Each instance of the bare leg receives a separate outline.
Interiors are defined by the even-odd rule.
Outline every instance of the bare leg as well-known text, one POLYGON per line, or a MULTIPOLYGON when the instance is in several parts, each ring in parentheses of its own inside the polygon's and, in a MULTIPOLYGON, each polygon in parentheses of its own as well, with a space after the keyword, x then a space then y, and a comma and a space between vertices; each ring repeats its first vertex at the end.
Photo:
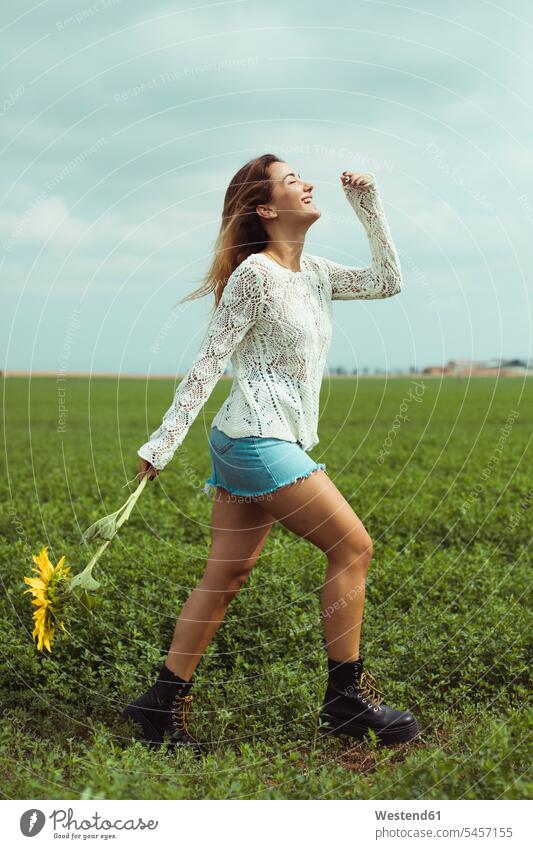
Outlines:
POLYGON ((242 587, 258 559, 275 519, 252 500, 240 502, 219 487, 213 503, 211 524, 212 543, 204 574, 184 605, 178 618, 166 662, 168 668, 185 681, 189 681, 202 656, 225 616, 228 605, 242 587))
POLYGON ((346 662, 358 659, 359 655, 365 592, 365 582, 372 555, 372 541, 359 518, 325 472, 318 469, 308 477, 275 491, 265 507, 273 517, 294 533, 309 540, 327 554, 328 567, 321 597, 321 601, 325 639, 329 657, 334 660, 346 662))

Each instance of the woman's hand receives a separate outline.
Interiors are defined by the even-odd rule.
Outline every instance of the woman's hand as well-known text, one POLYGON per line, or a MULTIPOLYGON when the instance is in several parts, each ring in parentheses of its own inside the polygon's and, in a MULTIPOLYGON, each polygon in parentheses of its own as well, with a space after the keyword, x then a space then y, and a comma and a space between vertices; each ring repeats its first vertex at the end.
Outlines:
POLYGON ((350 185, 358 188, 365 189, 373 184, 373 177, 370 175, 347 171, 341 173, 341 182, 343 186, 350 185))
POLYGON ((142 480, 145 474, 148 476, 148 480, 152 480, 160 474, 160 470, 157 469, 150 464, 146 459, 140 458, 139 469, 137 476, 139 479, 139 481, 142 480))

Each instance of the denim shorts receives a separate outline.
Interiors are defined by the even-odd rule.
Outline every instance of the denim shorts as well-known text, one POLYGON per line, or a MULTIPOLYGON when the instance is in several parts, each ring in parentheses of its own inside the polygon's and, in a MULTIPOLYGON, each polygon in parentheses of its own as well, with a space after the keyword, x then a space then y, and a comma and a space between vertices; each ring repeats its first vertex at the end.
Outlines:
POLYGON ((212 468, 210 477, 205 482, 204 493, 208 494, 219 486, 236 495, 251 497, 266 495, 283 486, 308 476, 317 469, 327 470, 325 463, 317 463, 307 454, 299 443, 271 437, 250 436, 240 437, 230 437, 214 425, 210 431, 209 444, 212 468))

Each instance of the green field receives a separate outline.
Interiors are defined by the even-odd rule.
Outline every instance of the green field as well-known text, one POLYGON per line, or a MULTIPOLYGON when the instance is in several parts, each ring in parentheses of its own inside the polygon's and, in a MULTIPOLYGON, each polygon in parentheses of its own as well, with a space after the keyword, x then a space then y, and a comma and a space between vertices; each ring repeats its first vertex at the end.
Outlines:
POLYGON ((2 716, 0 728, 1 791, 4 798, 67 799, 295 798, 299 799, 516 798, 531 797, 529 680, 531 619, 528 595, 533 494, 531 435, 533 382, 519 379, 428 380, 418 389, 407 379, 324 380, 318 444, 310 454, 327 465, 328 473, 364 522, 374 541, 374 561, 368 578, 362 652, 389 704, 415 710, 424 733, 418 740, 388 749, 343 738, 317 739, 316 720, 327 677, 318 597, 327 562, 322 552, 275 525, 250 581, 236 599, 195 675, 192 727, 198 739, 212 742, 212 754, 198 763, 188 751, 171 755, 147 750, 118 717, 122 705, 150 685, 166 653, 178 610, 201 575, 208 549, 211 500, 201 489, 210 469, 207 436, 209 424, 230 386, 221 380, 170 464, 155 482, 148 484, 133 515, 105 553, 97 574, 103 585, 102 600, 92 624, 78 623, 71 640, 58 639, 52 656, 38 654, 31 639, 31 605, 21 577, 32 569, 31 555, 47 544, 54 564, 63 552, 75 572, 82 568, 95 548, 81 545, 80 533, 99 517, 119 508, 135 484, 123 485, 137 473, 137 448, 158 424, 172 397, 172 381, 67 379, 63 433, 59 431, 58 386, 54 378, 3 380, 5 420, 0 528, 2 567, 2 716))

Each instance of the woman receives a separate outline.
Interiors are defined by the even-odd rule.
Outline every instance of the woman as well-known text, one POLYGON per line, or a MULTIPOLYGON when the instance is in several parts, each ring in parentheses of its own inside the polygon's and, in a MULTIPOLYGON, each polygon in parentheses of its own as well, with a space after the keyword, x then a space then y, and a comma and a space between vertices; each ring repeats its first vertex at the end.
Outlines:
POLYGON ((331 336, 331 300, 389 298, 402 290, 400 266, 373 176, 344 171, 340 179, 346 197, 366 230, 372 254, 371 268, 352 268, 303 252, 306 233, 321 214, 312 197, 314 187, 284 161, 268 153, 251 160, 236 173, 226 191, 221 229, 216 243, 215 256, 203 286, 187 297, 215 292, 215 311, 196 360, 179 385, 160 427, 138 451, 141 459, 138 476, 154 479, 170 460, 231 359, 235 375, 229 396, 213 419, 210 440, 212 472, 204 491, 217 490, 212 512, 212 543, 204 575, 184 605, 165 662, 153 687, 125 708, 122 717, 135 719, 149 743, 191 746, 197 755, 205 750, 187 728, 193 673, 228 608, 255 565, 275 520, 299 536, 309 540, 326 554, 328 567, 321 598, 329 678, 320 717, 322 732, 362 737, 372 728, 384 744, 408 740, 420 733, 413 714, 388 707, 360 658, 360 640, 366 577, 372 556, 372 540, 358 516, 327 475, 325 464, 316 464, 306 452, 317 443, 320 385, 331 336))

